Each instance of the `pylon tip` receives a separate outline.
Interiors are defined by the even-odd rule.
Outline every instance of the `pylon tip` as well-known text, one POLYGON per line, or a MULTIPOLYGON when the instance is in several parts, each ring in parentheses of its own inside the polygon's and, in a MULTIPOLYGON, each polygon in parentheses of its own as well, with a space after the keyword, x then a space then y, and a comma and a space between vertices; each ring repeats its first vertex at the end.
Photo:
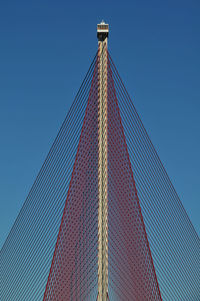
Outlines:
POLYGON ((109 25, 104 22, 104 20, 101 20, 103 21, 99 24, 97 24, 97 37, 99 41, 104 41, 107 37, 108 39, 109 29, 109 25))

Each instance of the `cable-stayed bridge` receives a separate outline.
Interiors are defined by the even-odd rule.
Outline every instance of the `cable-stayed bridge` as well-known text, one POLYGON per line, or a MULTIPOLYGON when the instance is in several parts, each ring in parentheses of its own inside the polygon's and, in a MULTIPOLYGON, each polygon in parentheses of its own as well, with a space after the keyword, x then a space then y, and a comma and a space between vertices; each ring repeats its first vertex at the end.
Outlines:
POLYGON ((200 240, 178 196, 146 131, 108 51, 108 39, 109 29, 108 24, 102 23, 97 25, 98 49, 84 80, 38 175, 10 232, 1 250, 0 274, 1 278, 0 301, 54 300, 58 301, 87 300, 104 301, 108 300, 141 301, 153 300, 180 301, 200 301, 200 240))

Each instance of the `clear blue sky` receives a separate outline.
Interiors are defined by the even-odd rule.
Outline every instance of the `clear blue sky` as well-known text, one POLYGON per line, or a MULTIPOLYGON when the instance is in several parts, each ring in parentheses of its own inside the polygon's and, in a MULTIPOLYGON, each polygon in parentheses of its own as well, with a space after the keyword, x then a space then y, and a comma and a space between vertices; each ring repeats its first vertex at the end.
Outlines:
POLYGON ((159 0, 101 1, 62 1, 42 0, 28 1, 0 0, 0 7, 0 247, 2 246, 44 160, 51 145, 68 110, 97 49, 96 24, 103 19, 110 24, 109 50, 149 134, 184 205, 197 231, 200 236, 200 41, 200 0, 173 0, 163 1, 159 0))

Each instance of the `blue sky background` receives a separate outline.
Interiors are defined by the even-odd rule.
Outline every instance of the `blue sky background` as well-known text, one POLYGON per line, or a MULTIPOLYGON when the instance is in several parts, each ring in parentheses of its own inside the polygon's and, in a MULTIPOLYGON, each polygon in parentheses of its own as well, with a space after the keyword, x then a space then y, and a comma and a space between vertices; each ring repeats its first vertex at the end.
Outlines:
POLYGON ((128 1, 46 1, 42 0, 28 1, 9 1, 1 0, 0 5, 0 247, 2 246, 43 162, 95 54, 97 50, 96 25, 103 19, 110 24, 109 50, 130 95, 169 175, 199 235, 200 233, 200 96, 200 0, 180 1, 176 0, 128 1))

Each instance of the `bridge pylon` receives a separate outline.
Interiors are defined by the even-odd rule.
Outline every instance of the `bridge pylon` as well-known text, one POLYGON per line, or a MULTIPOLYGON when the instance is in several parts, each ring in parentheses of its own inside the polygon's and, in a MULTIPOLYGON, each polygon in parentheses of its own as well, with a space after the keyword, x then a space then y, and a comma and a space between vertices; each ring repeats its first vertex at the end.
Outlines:
POLYGON ((107 190, 108 182, 108 164, 107 159, 108 155, 107 153, 108 145, 107 120, 107 82, 108 78, 107 73, 107 61, 108 29, 109 31, 108 25, 103 22, 97 25, 98 49, 98 80, 99 78, 98 86, 99 84, 98 93, 98 110, 99 114, 98 125, 98 146, 99 150, 98 171, 98 181, 99 197, 98 220, 98 301, 107 301, 108 287, 108 188, 107 190))

